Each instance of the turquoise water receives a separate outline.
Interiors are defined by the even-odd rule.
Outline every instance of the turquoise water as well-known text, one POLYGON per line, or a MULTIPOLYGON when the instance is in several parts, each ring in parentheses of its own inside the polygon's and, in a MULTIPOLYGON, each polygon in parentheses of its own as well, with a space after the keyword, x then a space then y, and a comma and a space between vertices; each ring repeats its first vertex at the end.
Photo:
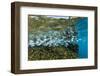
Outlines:
POLYGON ((78 51, 79 55, 79 58, 88 58, 88 18, 85 18, 81 19, 77 22, 76 27, 78 31, 78 40, 77 40, 79 47, 79 53, 78 51))

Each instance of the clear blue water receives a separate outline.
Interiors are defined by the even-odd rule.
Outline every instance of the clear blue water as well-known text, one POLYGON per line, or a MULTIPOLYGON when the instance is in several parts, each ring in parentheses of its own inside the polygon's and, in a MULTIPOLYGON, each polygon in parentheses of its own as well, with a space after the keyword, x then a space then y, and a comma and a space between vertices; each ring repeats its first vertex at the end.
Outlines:
POLYGON ((79 58, 88 58, 88 18, 87 17, 79 20, 78 21, 76 25, 76 27, 78 31, 78 40, 77 40, 79 47, 79 53, 78 51, 79 55, 79 58))

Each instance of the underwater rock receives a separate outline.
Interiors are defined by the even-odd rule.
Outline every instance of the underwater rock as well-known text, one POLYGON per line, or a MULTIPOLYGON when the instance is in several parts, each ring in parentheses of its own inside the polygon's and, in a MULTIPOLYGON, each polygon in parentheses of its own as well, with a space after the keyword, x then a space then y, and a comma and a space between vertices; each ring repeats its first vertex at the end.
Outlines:
POLYGON ((72 51, 77 53, 79 49, 79 48, 78 44, 72 43, 68 43, 68 44, 67 48, 72 51))

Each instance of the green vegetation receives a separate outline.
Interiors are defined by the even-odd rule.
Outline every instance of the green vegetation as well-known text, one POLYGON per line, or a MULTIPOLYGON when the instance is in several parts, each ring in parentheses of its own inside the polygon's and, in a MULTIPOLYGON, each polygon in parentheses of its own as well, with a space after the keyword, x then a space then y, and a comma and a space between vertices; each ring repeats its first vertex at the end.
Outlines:
MULTIPOLYGON (((75 23, 78 18, 78 17, 73 19, 72 20, 70 16, 69 19, 63 18, 53 18, 53 16, 51 17, 45 16, 41 15, 43 16, 39 15, 35 15, 37 16, 29 16, 28 19, 29 23, 28 21, 29 25, 28 26, 29 33, 33 33, 33 34, 37 32, 38 31, 43 31, 56 30, 65 30, 69 25, 71 27, 75 25, 75 23)), ((66 17, 67 17, 67 16, 66 15, 66 17)))
POLYGON ((69 49, 65 47, 35 47, 33 48, 29 48, 28 56, 28 60, 50 60, 63 59, 74 59, 78 58, 78 54, 70 49, 69 49))

